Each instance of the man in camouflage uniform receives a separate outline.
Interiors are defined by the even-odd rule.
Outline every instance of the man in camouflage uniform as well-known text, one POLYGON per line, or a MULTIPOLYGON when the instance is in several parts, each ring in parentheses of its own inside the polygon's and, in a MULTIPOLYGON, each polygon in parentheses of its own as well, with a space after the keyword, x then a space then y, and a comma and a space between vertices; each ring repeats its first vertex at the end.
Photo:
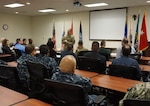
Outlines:
POLYGON ((62 38, 62 44, 64 44, 64 46, 63 50, 66 50, 67 48, 67 44, 71 44, 74 45, 75 44, 75 40, 73 36, 71 34, 71 30, 72 29, 68 30, 67 35, 62 38))
POLYGON ((124 97, 119 103, 119 106, 123 106, 123 101, 126 99, 138 99, 143 100, 141 99, 146 100, 150 100, 150 82, 142 82, 144 83, 137 84, 128 90, 128 91, 124 97))
POLYGON ((17 66, 18 74, 21 82, 23 86, 23 88, 28 89, 28 87, 30 79, 29 76, 30 78, 27 65, 27 61, 37 62, 37 61, 36 57, 33 56, 37 53, 36 52, 33 46, 29 45, 28 44, 25 48, 25 54, 22 55, 17 61, 18 65, 17 66))
POLYGON ((37 57, 39 63, 43 64, 49 71, 49 74, 51 78, 51 75, 57 71, 58 65, 55 59, 48 56, 49 50, 48 46, 43 44, 44 45, 42 45, 39 47, 40 53, 37 57))
POLYGON ((85 90, 85 96, 88 102, 88 104, 94 103, 93 102, 93 101, 96 96, 94 95, 89 95, 87 94, 91 91, 92 85, 92 84, 89 78, 84 78, 75 74, 74 75, 74 71, 76 68, 76 62, 75 58, 71 55, 66 55, 68 56, 63 57, 59 65, 60 67, 60 72, 57 72, 53 74, 52 79, 55 80, 62 82, 77 84, 83 86, 83 87, 85 90))

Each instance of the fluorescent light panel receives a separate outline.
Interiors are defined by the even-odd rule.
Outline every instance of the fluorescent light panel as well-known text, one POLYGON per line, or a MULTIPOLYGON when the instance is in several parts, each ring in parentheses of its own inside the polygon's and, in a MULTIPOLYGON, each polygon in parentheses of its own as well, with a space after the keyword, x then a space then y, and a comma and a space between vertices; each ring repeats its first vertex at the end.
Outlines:
POLYGON ((51 9, 44 9, 42 10, 38 10, 38 12, 52 12, 57 10, 51 9))
POLYGON ((14 8, 19 7, 26 6, 23 4, 18 3, 14 3, 12 4, 4 5, 4 7, 14 8))
POLYGON ((149 3, 150 3, 150 0, 148 1, 146 2, 149 3))
POLYGON ((93 4, 88 4, 83 6, 90 7, 94 7, 103 6, 107 6, 109 4, 105 3, 97 3, 93 4))

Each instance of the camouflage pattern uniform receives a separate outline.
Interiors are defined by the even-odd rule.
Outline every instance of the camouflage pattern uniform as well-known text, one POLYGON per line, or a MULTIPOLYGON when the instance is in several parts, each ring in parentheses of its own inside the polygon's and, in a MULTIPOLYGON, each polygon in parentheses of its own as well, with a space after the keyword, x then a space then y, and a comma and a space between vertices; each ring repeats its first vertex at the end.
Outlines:
POLYGON ((21 82, 25 88, 28 87, 29 81, 30 79, 29 76, 30 78, 27 65, 27 61, 37 62, 37 61, 36 57, 33 56, 29 54, 23 54, 17 61, 18 65, 17 66, 18 74, 21 82))
POLYGON ((74 45, 75 44, 75 40, 73 36, 72 35, 68 35, 62 38, 62 44, 64 44, 64 50, 68 49, 67 48, 67 44, 72 44, 74 45), (66 39, 68 42, 68 43, 65 42, 66 39))
POLYGON ((44 65, 47 69, 53 69, 49 71, 52 71, 50 72, 49 73, 49 74, 54 73, 58 70, 57 69, 58 65, 55 59, 50 57, 45 54, 46 55, 39 55, 37 58, 39 63, 44 65))
POLYGON ((57 72, 55 73, 54 73, 51 79, 56 80, 62 82, 70 83, 75 84, 81 85, 85 90, 86 94, 85 95, 87 98, 87 100, 89 104, 93 103, 94 95, 88 95, 88 92, 90 92, 92 87, 92 84, 89 78, 84 78, 75 74, 67 73, 57 72))
POLYGON ((125 96, 124 97, 119 103, 119 106, 123 106, 123 100, 128 99, 137 99, 150 100, 150 82, 142 82, 144 83, 137 84, 133 87, 129 89, 125 96))

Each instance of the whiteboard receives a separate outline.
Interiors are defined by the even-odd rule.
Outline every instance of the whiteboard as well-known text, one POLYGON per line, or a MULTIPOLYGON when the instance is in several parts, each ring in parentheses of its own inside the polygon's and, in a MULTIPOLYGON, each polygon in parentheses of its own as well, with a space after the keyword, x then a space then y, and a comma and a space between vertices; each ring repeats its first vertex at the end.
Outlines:
POLYGON ((110 40, 122 40, 124 36, 124 32, 126 20, 126 8, 122 8, 124 9, 117 9, 107 10, 95 11, 91 11, 90 14, 90 35, 89 33, 90 37, 90 40, 103 40, 101 39, 110 40))

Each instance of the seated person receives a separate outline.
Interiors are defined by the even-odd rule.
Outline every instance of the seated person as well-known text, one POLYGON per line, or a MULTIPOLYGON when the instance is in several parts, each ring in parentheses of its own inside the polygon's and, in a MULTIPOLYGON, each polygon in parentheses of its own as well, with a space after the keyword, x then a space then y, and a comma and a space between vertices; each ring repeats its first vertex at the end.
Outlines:
POLYGON ((86 92, 85 96, 87 97, 87 100, 89 104, 93 103, 93 98, 94 100, 95 95, 89 95, 87 94, 91 91, 92 85, 92 84, 90 80, 91 79, 85 78, 84 78, 75 74, 74 75, 74 71, 76 68, 76 62, 75 58, 71 55, 66 55, 68 56, 63 57, 61 61, 60 62, 59 67, 60 65, 60 72, 57 72, 53 74, 52 79, 55 80, 62 82, 77 84, 82 85, 85 90, 85 94, 86 92))
POLYGON ((14 49, 19 49, 23 55, 25 52, 25 46, 21 44, 23 43, 21 39, 19 38, 17 39, 16 40, 16 44, 14 45, 14 49))
POLYGON ((14 61, 15 59, 15 53, 10 49, 9 44, 9 40, 8 39, 4 39, 2 42, 2 46, 3 54, 10 54, 11 56, 6 57, 7 59, 7 61, 14 61))
POLYGON ((76 54, 74 53, 73 52, 73 44, 67 44, 66 46, 66 50, 62 51, 61 54, 61 58, 62 58, 67 55, 71 55, 75 57, 77 64, 78 62, 78 58, 76 54))
POLYGON ((21 82, 24 88, 28 90, 29 81, 30 81, 28 69, 27 65, 27 61, 36 62, 37 62, 37 60, 35 56, 33 56, 37 53, 36 52, 33 46, 29 45, 26 45, 25 48, 25 54, 24 54, 18 59, 17 60, 18 65, 17 66, 18 74, 21 82))
POLYGON ((88 51, 88 49, 83 47, 83 43, 84 42, 80 41, 78 42, 78 46, 76 50, 76 54, 78 54, 78 52, 83 51, 88 51))
POLYGON ((128 90, 128 92, 127 92, 122 100, 120 100, 119 105, 119 106, 123 106, 123 101, 126 99, 135 99, 139 100, 137 99, 142 100, 150 100, 150 94, 149 96, 150 92, 150 82, 142 82, 144 83, 137 84, 128 90))
POLYGON ((131 46, 127 44, 123 46, 122 49, 122 53, 123 55, 119 58, 114 59, 112 62, 112 64, 117 65, 133 66, 137 69, 137 78, 139 78, 140 80, 141 76, 141 72, 138 62, 136 60, 129 57, 131 50, 131 46))
POLYGON ((51 72, 49 72, 50 76, 57 71, 57 67, 58 67, 56 60, 53 58, 49 57, 49 50, 47 45, 44 44, 39 47, 40 53, 37 57, 39 63, 43 64, 48 70, 49 68, 51 72))
POLYGON ((100 62, 106 66, 106 60, 105 56, 102 55, 98 53, 99 47, 99 42, 95 41, 93 42, 92 43, 92 48, 91 46, 92 52, 85 53, 84 55, 85 57, 98 58, 102 61, 100 62))
POLYGON ((98 52, 102 55, 104 55, 105 56, 107 60, 109 60, 111 51, 105 48, 106 44, 105 40, 102 40, 101 42, 101 46, 98 52))
MULTIPOLYGON (((122 49, 122 46, 126 45, 127 43, 128 45, 128 40, 129 39, 125 38, 121 41, 121 46, 117 48, 117 53, 116 58, 118 58, 122 56, 122 51, 121 53, 122 49)), ((135 54, 136 52, 135 48, 132 46, 131 47, 131 53, 129 54, 135 54)))

